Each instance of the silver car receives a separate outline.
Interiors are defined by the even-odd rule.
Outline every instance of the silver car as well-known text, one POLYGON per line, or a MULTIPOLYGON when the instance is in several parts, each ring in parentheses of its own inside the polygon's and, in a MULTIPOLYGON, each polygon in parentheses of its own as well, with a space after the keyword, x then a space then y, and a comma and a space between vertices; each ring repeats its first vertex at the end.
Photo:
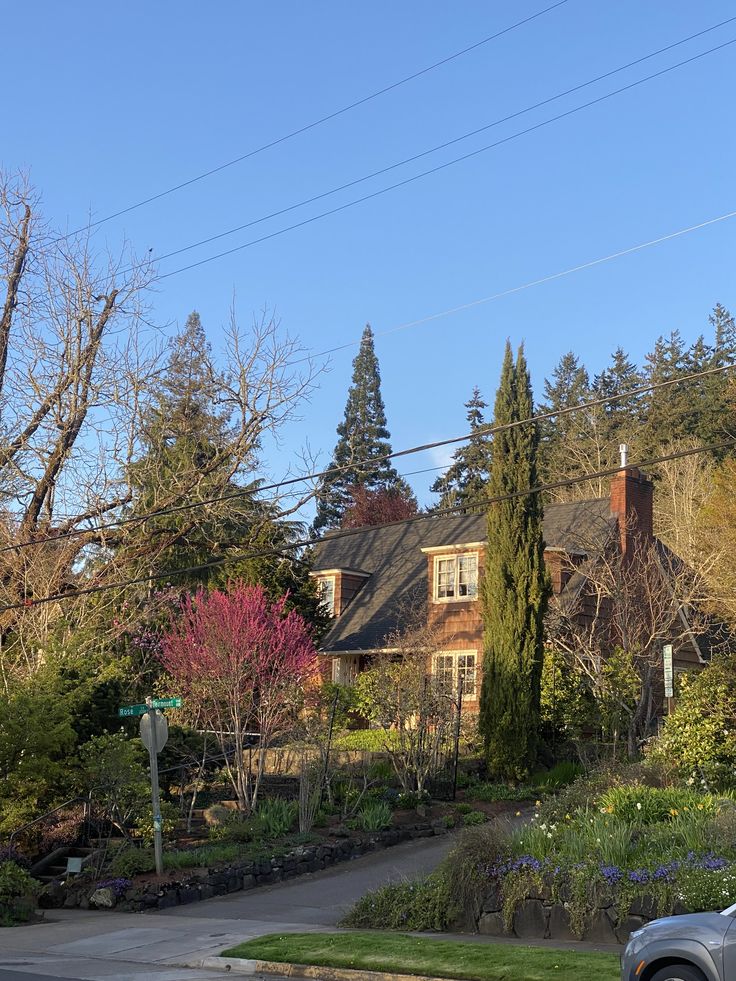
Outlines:
POLYGON ((654 921, 632 934, 623 954, 621 966, 621 981, 736 981, 736 904, 720 913, 704 913, 674 916, 654 921))

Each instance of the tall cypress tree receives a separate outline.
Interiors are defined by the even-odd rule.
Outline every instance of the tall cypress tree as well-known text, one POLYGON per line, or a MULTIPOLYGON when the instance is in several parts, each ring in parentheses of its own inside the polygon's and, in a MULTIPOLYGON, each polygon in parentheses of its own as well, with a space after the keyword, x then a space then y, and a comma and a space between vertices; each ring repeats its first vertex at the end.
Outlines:
POLYGON ((313 526, 314 531, 339 526, 345 512, 351 503, 350 488, 360 487, 370 491, 391 490, 413 499, 413 495, 407 484, 401 479, 389 460, 380 459, 391 453, 390 434, 388 430, 384 403, 381 393, 379 364, 375 353, 373 333, 369 324, 365 326, 359 351, 353 363, 352 383, 349 389, 343 421, 337 427, 338 439, 329 468, 342 468, 336 473, 324 477, 318 494, 317 511, 313 526))
MULTIPOLYGON (((551 588, 543 557, 542 506, 538 495, 523 494, 489 506, 485 572, 480 589, 484 627, 484 653, 479 725, 490 770, 504 778, 521 778, 535 762, 540 716, 540 690, 543 655, 543 621, 551 588)), ((527 425, 495 434, 489 496, 501 496, 526 491, 537 484, 538 426, 527 425)), ((514 364, 511 345, 507 342, 501 377, 495 404, 494 425, 504 425, 533 415, 531 382, 522 346, 514 364)))
POLYGON ((471 433, 478 433, 453 454, 453 461, 447 471, 435 480, 431 487, 431 493, 441 494, 438 509, 457 506, 462 506, 466 514, 484 509, 483 500, 488 493, 487 487, 490 476, 492 441, 490 437, 482 435, 482 431, 487 425, 484 418, 483 411, 487 406, 477 386, 473 390, 471 398, 465 403, 467 410, 466 419, 469 424, 471 433))

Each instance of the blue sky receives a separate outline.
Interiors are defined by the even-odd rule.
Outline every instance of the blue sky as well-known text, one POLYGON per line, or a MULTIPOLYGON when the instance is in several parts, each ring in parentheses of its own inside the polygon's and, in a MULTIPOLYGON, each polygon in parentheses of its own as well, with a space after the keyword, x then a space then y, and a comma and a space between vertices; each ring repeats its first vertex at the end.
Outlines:
MULTIPOLYGON (((358 338, 367 320, 374 328, 394 449, 464 432, 464 403, 475 383, 492 402, 505 338, 526 343, 536 395, 561 355, 572 348, 595 373, 619 344, 640 361, 659 334, 678 328, 689 341, 704 329, 716 301, 735 308, 733 265, 736 218, 629 257, 383 338, 381 331, 530 281, 735 209, 733 113, 736 45, 557 123, 347 211, 158 283, 153 299, 153 317, 170 333, 197 307, 216 348, 234 293, 241 320, 268 306, 314 352, 358 338)), ((549 5, 550 0, 485 3, 278 3, 54 3, 46 1, 4 12, 6 104, 0 162, 5 169, 28 167, 53 224, 72 229, 226 161, 384 86, 549 5)), ((159 255, 320 192, 443 142, 736 14, 735 3, 680 0, 570 0, 555 11, 337 119, 171 196, 100 226, 98 241, 116 250, 125 236, 139 253, 159 255)), ((160 265, 161 273, 268 233, 502 137, 735 36, 736 22, 623 75, 354 189, 160 265)), ((335 355, 300 423, 285 432, 281 447, 267 447, 268 473, 281 475, 306 439, 328 459, 348 389, 353 349, 335 355)), ((427 454, 403 461, 404 471, 437 465, 444 456, 427 454)), ((423 504, 430 474, 412 479, 423 504)))

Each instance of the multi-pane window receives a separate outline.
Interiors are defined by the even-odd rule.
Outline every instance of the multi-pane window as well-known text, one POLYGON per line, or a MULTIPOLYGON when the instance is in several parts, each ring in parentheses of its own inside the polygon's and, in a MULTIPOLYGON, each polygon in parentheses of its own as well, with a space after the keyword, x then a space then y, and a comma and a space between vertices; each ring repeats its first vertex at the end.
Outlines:
POLYGON ((442 600, 460 600, 473 599, 477 598, 478 574, 478 554, 472 554, 463 554, 451 557, 437 558, 435 568, 435 599, 442 600))
POLYGON ((476 652, 457 652, 436 654, 434 658, 434 675, 444 688, 456 694, 460 681, 462 680, 463 697, 476 698, 477 691, 476 652))
POLYGON ((318 580, 318 589, 321 605, 333 616, 335 612, 335 581, 334 577, 329 577, 318 580))

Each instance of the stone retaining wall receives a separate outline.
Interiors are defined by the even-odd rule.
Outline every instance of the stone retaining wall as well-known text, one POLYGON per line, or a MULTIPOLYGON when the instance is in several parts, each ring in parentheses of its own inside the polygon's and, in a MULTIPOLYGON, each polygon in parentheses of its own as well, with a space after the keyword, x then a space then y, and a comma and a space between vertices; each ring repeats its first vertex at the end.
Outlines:
MULTIPOLYGON (((563 941, 582 940, 605 944, 625 944, 631 933, 659 916, 655 897, 644 894, 632 901, 622 917, 615 896, 609 889, 591 890, 588 914, 582 931, 573 931, 568 903, 552 900, 551 889, 544 887, 527 896, 516 906, 510 930, 506 926, 500 889, 495 887, 489 890, 475 919, 474 927, 477 933, 493 936, 514 937, 521 939, 547 939, 563 941)), ((673 912, 677 914, 687 912, 678 906, 673 912)))
POLYGON ((237 862, 232 865, 209 869, 205 874, 189 875, 184 872, 180 879, 162 883, 145 882, 133 885, 118 897, 111 887, 97 889, 91 884, 75 883, 68 888, 60 887, 46 892, 44 905, 104 909, 114 908, 138 912, 151 909, 164 909, 271 884, 321 870, 338 863, 355 859, 366 853, 395 845, 410 840, 445 834, 448 830, 442 821, 436 821, 382 831, 369 836, 350 837, 318 844, 297 847, 285 855, 269 859, 237 862))

